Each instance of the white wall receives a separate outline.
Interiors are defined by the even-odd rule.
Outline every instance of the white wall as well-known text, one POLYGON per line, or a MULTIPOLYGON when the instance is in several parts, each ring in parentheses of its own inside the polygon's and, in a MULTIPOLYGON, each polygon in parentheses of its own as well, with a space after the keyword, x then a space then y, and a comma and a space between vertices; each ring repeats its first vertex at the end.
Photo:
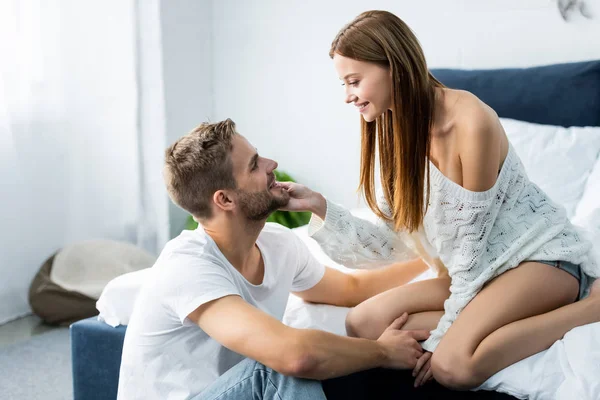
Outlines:
MULTIPOLYGON (((59 4, 42 3, 37 22, 33 13, 18 22, 30 22, 35 29, 11 30, 13 51, 3 52, 7 57, 0 78, 0 146, 0 228, 0 323, 30 312, 27 299, 29 285, 34 275, 48 257, 68 243, 87 239, 104 238, 135 241, 136 221, 139 202, 135 106, 136 94, 132 26, 133 16, 131 2, 113 1, 89 4, 77 2, 59 4), (95 18, 81 18, 91 14, 95 18)), ((2 29, 11 24, 4 20, 2 29)))
POLYGON ((422 0, 418 1, 396 0, 363 2, 358 0, 289 2, 272 0, 243 2, 232 0, 213 1, 213 35, 214 115, 216 120, 231 117, 262 154, 278 160, 281 168, 333 200, 350 207, 360 204, 355 191, 358 184, 359 152, 359 117, 353 107, 343 104, 343 92, 328 56, 330 43, 339 29, 362 11, 369 9, 383 9, 393 12, 406 21, 416 33, 424 49, 430 67, 490 68, 527 66, 600 58, 600 0, 587 0, 596 17, 591 21, 575 15, 571 22, 563 22, 554 0, 422 0))
MULTIPOLYGON (((55 59, 67 63, 68 71, 80 71, 65 77, 65 92, 51 103, 61 109, 28 136, 1 136, 0 174, 2 179, 0 253, 0 321, 28 311, 26 296, 30 279, 46 257, 65 243, 88 238, 103 237, 134 240, 139 233, 139 166, 152 165, 146 172, 151 188, 163 187, 160 172, 163 148, 204 120, 231 117, 262 154, 279 160, 280 166, 298 179, 348 207, 357 206, 359 135, 357 112, 343 103, 343 92, 327 53, 332 39, 344 24, 367 8, 388 9, 407 21, 420 39, 431 67, 479 68, 521 66, 600 58, 600 0, 587 1, 596 18, 590 21, 577 16, 569 23, 562 21, 554 0, 432 0, 356 1, 291 1, 182 0, 175 2, 159 0, 160 32, 148 39, 151 46, 161 46, 156 54, 141 53, 146 62, 162 64, 142 77, 142 96, 164 97, 150 106, 141 99, 142 115, 162 113, 151 144, 152 158, 138 164, 136 129, 152 128, 152 117, 136 123, 134 90, 131 85, 136 80, 133 43, 119 38, 119 33, 130 29, 132 18, 130 2, 112 1, 103 6, 73 5, 73 15, 65 15, 62 28, 67 44, 55 59), (106 78, 101 83, 86 80, 93 73, 106 78), (103 17, 78 19, 76 15, 93 15, 103 17)), ((171 205, 167 215, 156 216, 170 224, 170 235, 179 233, 187 215, 171 205)), ((164 193, 156 195, 156 209, 163 207, 164 193)))
MULTIPOLYGON (((180 0, 176 2, 161 0, 161 19, 163 63, 163 77, 167 143, 162 150, 203 121, 210 120, 213 114, 212 83, 212 65, 211 30, 212 2, 208 0, 180 0)), ((170 237, 175 236, 181 232, 188 214, 169 201, 170 237)))
MULTIPOLYGON (((7 30, 15 35, 9 52, 24 57, 22 65, 32 69, 33 81, 30 98, 23 102, 23 108, 31 113, 21 120, 12 103, 16 103, 11 85, 24 82, 16 68, 15 77, 0 75, 0 94, 13 96, 5 103, 0 96, 0 177, 1 184, 0 209, 0 324, 30 312, 27 297, 32 278, 46 259, 66 244, 88 239, 107 238, 132 242, 154 253, 158 252, 169 238, 181 232, 188 215, 168 201, 162 177, 164 150, 169 144, 212 115, 211 0, 179 0, 176 5, 168 0, 150 0, 142 2, 112 0, 95 6, 73 2, 44 6, 38 14, 39 22, 26 13, 22 19, 28 28, 40 25, 42 52, 35 48, 28 54, 28 37, 19 37, 20 29, 8 26, 7 30)), ((38 39, 33 28, 31 41, 38 39)))

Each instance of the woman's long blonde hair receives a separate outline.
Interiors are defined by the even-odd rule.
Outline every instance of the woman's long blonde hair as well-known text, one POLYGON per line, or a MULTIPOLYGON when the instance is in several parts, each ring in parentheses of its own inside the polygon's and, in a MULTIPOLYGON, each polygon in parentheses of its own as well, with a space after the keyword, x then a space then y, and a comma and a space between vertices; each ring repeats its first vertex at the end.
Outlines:
POLYGON ((392 111, 388 110, 371 123, 361 118, 361 158, 359 190, 363 191, 368 206, 380 217, 392 221, 397 230, 403 228, 411 232, 417 229, 422 222, 429 200, 429 187, 425 190, 425 174, 429 175, 430 130, 433 123, 435 100, 435 87, 445 87, 430 74, 422 49, 414 33, 400 18, 386 11, 368 11, 359 15, 339 32, 332 43, 329 55, 332 59, 335 54, 361 61, 372 62, 388 67, 392 75, 392 111), (379 151, 380 175, 383 192, 393 214, 385 215, 378 206, 375 191, 375 167, 376 143, 379 151))

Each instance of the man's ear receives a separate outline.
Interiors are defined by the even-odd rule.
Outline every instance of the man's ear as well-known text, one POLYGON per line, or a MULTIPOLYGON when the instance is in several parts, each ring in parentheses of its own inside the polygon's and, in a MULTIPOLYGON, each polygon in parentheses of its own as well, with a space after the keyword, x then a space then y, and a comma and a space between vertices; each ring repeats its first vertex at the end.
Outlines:
POLYGON ((232 191, 226 190, 217 190, 213 195, 213 203, 219 208, 225 211, 232 211, 235 207, 235 200, 232 191))

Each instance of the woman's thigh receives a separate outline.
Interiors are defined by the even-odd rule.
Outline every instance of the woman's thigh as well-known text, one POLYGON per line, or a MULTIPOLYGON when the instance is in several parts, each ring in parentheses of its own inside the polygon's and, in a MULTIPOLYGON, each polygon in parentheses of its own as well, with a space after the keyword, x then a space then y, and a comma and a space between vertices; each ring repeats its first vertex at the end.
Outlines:
POLYGON ((516 321, 548 312, 574 302, 578 295, 579 283, 572 275, 555 267, 546 264, 534 262, 524 262, 516 268, 510 270, 499 276, 487 284, 464 309, 442 339, 436 351, 440 355, 446 352, 458 352, 463 355, 472 355, 483 340, 497 329, 516 321))
POLYGON ((450 279, 446 277, 420 281, 394 288, 368 299, 351 310, 346 321, 347 328, 349 335, 371 338, 375 338, 397 318, 405 312, 412 314, 431 311, 442 311, 444 307, 444 302, 449 296, 450 279))

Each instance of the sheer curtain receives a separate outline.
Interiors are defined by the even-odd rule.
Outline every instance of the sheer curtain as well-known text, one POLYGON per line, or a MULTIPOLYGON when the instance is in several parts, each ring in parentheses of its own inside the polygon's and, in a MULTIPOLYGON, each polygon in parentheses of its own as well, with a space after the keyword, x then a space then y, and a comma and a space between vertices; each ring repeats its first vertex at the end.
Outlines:
MULTIPOLYGON (((164 130, 160 128, 160 114, 155 129, 149 132, 142 116, 154 108, 161 109, 160 101, 144 105, 139 85, 144 68, 140 61, 140 26, 157 27, 156 15, 150 14, 153 19, 140 24, 139 8, 134 0, 116 0, 100 2, 25 0, 3 0, 0 4, 0 50, 3 57, 0 67, 0 225, 0 324, 29 312, 27 293, 31 280, 45 259, 66 244, 86 239, 107 238, 135 243, 155 253, 166 240, 168 228, 166 201, 155 178, 148 180, 148 171, 156 174, 157 149, 163 147, 164 130)), ((160 79, 158 73, 147 79, 160 79)))

